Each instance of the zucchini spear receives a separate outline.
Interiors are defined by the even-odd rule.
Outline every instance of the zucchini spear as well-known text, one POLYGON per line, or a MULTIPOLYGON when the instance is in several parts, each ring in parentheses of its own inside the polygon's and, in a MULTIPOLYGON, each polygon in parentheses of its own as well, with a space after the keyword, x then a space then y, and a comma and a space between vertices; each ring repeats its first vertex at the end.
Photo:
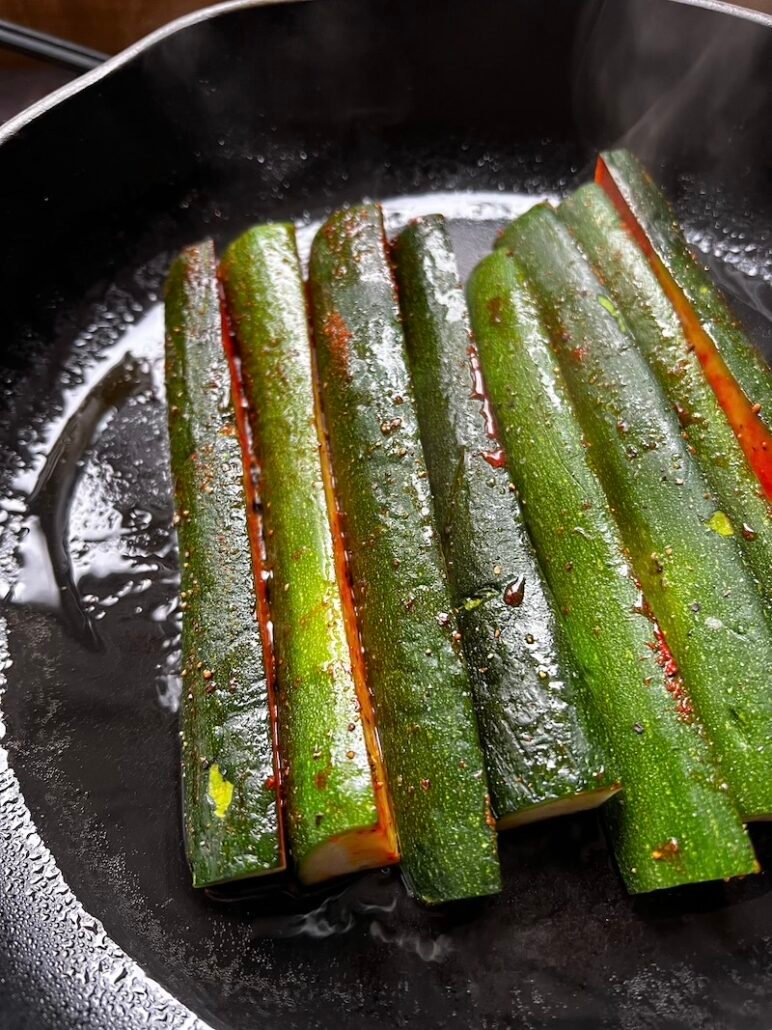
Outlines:
POLYGON ((225 353, 213 244, 209 241, 186 249, 171 267, 166 286, 166 373, 172 470, 181 568, 183 692, 182 711, 182 765, 185 837, 195 887, 282 870, 285 860, 277 787, 271 694, 256 616, 256 590, 250 550, 244 464, 231 393, 231 379, 225 353))
POLYGON ((683 331, 677 315, 659 283, 647 259, 626 228, 616 208, 599 186, 588 183, 560 205, 558 212, 586 254, 636 340, 662 388, 677 411, 683 435, 734 529, 739 545, 767 603, 772 603, 772 508, 763 495, 758 482, 683 331))
POLYGON ((270 590, 278 687, 280 734, 290 843, 301 881, 311 883, 360 869, 388 865, 398 860, 395 830, 384 785, 384 775, 365 682, 356 680, 350 650, 359 647, 355 637, 348 641, 342 596, 333 542, 324 473, 326 449, 318 431, 304 290, 292 225, 278 224, 253 227, 228 248, 220 269, 239 346, 245 392, 249 407, 261 477, 260 484, 267 557, 273 575, 270 590))
POLYGON ((381 211, 374 205, 334 213, 317 233, 311 252, 310 280, 321 389, 337 489, 349 551, 354 593, 369 682, 372 690, 400 840, 404 874, 413 893, 428 904, 498 892, 501 880, 484 766, 467 673, 455 642, 456 625, 434 522, 394 284, 387 255, 381 211))
POLYGON ((772 635, 764 604, 742 558, 736 538, 740 531, 717 505, 698 466, 682 438, 678 421, 615 307, 566 228, 548 205, 539 205, 510 225, 498 243, 519 258, 541 307, 589 445, 589 455, 613 506, 634 570, 685 679, 692 701, 711 741, 722 773, 746 820, 772 818, 772 635))
POLYGON ((693 257, 682 231, 667 201, 643 167, 628 150, 603 152, 597 160, 596 179, 614 203, 648 258, 664 290, 676 309, 684 330, 768 498, 772 499, 772 376, 763 358, 749 340, 706 271, 693 257))
POLYGON ((567 640, 577 660, 587 705, 593 704, 606 729, 615 766, 620 772, 624 790, 603 808, 609 817, 617 861, 628 889, 633 893, 744 874, 758 870, 753 850, 731 797, 723 791, 700 728, 692 718, 681 682, 671 669, 655 626, 643 611, 640 594, 599 481, 589 465, 585 441, 555 362, 548 335, 522 269, 501 249, 477 265, 469 284, 470 311, 488 388, 531 538, 562 617, 567 640))
POLYGON ((572 660, 559 638, 552 601, 533 552, 489 411, 456 263, 443 217, 438 214, 414 221, 399 237, 395 249, 397 279, 421 434, 452 593, 473 688, 498 829, 600 805, 619 788, 606 768, 597 733, 588 734, 575 706, 572 660))

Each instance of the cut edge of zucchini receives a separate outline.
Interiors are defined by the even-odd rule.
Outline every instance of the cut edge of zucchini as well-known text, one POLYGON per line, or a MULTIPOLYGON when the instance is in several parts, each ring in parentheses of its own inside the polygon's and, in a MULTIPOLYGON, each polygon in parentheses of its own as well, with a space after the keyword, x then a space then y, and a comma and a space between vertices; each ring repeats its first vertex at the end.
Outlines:
POLYGON ((611 785, 571 796, 558 798, 511 813, 496 821, 497 831, 502 832, 529 824, 579 812, 592 810, 601 806, 623 789, 620 782, 611 785))

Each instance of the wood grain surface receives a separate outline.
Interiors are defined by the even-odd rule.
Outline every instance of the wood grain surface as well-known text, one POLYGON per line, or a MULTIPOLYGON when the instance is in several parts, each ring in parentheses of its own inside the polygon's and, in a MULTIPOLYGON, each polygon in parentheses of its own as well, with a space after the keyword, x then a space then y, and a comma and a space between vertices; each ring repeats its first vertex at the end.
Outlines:
POLYGON ((208 5, 205 0, 33 0, 0 0, 0 18, 8 20, 57 35, 109 53, 116 52, 166 22, 185 13, 208 5))

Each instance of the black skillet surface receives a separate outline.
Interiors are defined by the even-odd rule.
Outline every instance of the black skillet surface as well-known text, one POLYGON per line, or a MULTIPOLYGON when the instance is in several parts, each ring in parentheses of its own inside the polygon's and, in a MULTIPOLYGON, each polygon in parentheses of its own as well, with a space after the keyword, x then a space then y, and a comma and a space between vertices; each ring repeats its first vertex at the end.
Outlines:
MULTIPOLYGON (((562 193, 590 174, 593 149, 626 138, 668 184, 695 243, 708 254, 761 345, 770 346, 769 104, 772 32, 718 11, 660 1, 448 0, 438 6, 408 0, 319 0, 314 3, 236 9, 197 21, 99 74, 81 91, 0 137, 2 284, 0 419, 0 652, 7 680, 0 717, 6 728, 0 751, 0 1028, 197 1027, 197 1018, 221 1028, 477 1027, 769 1027, 772 1023, 772 898, 769 875, 634 900, 624 895, 594 814, 535 826, 502 839, 505 894, 490 901, 429 914, 406 900, 392 874, 374 874, 309 898, 231 894, 215 899, 191 891, 180 845, 174 696, 176 556, 170 526, 163 403, 158 385, 159 287, 171 252, 208 232, 223 242, 255 219, 316 218, 343 201, 441 191, 487 191, 498 196, 455 199, 454 233, 465 270, 487 246, 513 194, 562 193)), ((772 868, 772 833, 754 829, 761 860, 772 868)))

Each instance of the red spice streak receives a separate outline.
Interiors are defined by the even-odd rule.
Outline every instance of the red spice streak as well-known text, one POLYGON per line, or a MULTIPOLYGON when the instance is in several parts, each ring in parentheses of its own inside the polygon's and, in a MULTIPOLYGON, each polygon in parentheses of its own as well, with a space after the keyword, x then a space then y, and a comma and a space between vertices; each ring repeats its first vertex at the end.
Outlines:
POLYGON ((483 416, 486 433, 490 439, 498 442, 498 436, 492 407, 485 386, 478 351, 473 343, 468 348, 472 378, 472 398, 481 401, 481 411, 483 416))
POLYGON ((503 468, 506 464, 506 455, 503 449, 498 448, 495 450, 487 452, 482 452, 482 456, 487 463, 492 467, 496 469, 503 468))
POLYGON ((647 257, 651 258, 654 254, 653 248, 648 238, 632 213, 617 186, 603 158, 599 156, 596 163, 595 174, 595 181, 604 191, 617 209, 627 228, 647 257))
POLYGON ((351 333, 339 312, 333 311, 326 315, 323 326, 323 332, 329 341, 331 354, 334 362, 342 375, 346 378, 350 378, 349 366, 351 333))
POLYGON ((654 622, 654 633, 656 642, 657 658, 658 663, 663 669, 667 677, 673 678, 679 675, 678 665, 667 643, 662 630, 658 623, 654 622))
POLYGON ((507 462, 506 453, 500 444, 492 406, 485 387, 478 351, 473 343, 468 348, 468 353, 472 378, 472 398, 481 402, 481 413, 483 418, 486 435, 497 445, 490 450, 481 452, 481 456, 492 468, 499 469, 505 467, 507 462))
POLYGON ((604 161, 599 157, 596 166, 595 179, 615 205, 627 228, 648 258, 663 289, 675 308, 690 346, 694 349, 706 376, 768 498, 772 501, 772 435, 758 416, 753 405, 731 373, 712 341, 701 325, 691 305, 655 252, 648 238, 625 201, 604 161))
MULTIPOLYGON (((309 326, 316 425, 320 448, 320 459, 333 545, 336 573, 340 594, 353 677, 375 791, 375 798, 378 821, 375 827, 357 831, 357 835, 368 833, 379 835, 382 839, 382 865, 394 864, 400 860, 395 824, 389 792, 384 787, 386 776, 377 730, 373 699, 370 692, 359 633, 349 560, 343 528, 343 521, 337 498, 324 412, 321 399, 316 343, 312 330, 309 326)), ((341 373, 348 377, 348 347, 352 334, 337 311, 325 320, 323 331, 328 338, 334 355, 337 342, 344 343, 346 359, 341 365, 341 373)))
POLYGON ((652 618, 655 641, 648 645, 655 654, 657 663, 663 670, 666 679, 665 684, 666 688, 675 700, 677 715, 685 721, 691 721, 694 716, 694 712, 676 661, 668 645, 662 629, 656 621, 652 618))
MULTIPOLYGON (((247 519, 257 600, 257 618, 261 636, 266 672, 272 739, 274 774, 265 782, 265 789, 276 791, 279 805, 283 803, 277 708, 275 684, 276 669, 266 585, 268 577, 262 520, 258 509, 259 499, 255 483, 257 464, 249 422, 240 366, 236 353, 234 335, 226 304, 222 283, 218 281, 223 344, 231 375, 232 399, 244 470, 244 483, 247 505, 247 519)), ((286 846, 283 820, 280 815, 278 822, 280 852, 286 865, 286 846)))

